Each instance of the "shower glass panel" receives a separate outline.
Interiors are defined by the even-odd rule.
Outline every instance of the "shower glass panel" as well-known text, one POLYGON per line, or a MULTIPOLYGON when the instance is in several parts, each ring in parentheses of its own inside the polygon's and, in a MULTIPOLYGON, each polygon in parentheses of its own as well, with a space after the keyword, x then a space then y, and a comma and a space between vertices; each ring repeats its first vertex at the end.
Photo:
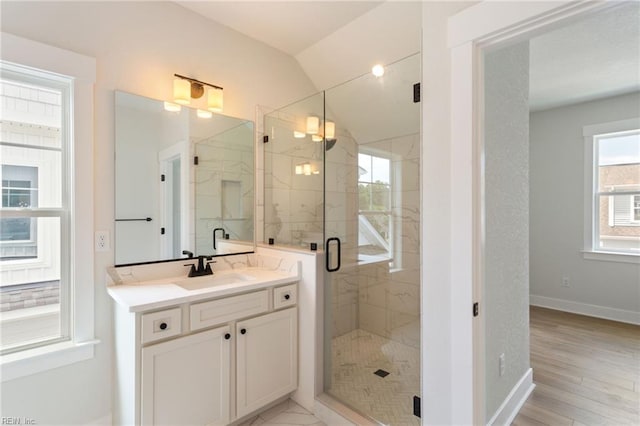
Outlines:
POLYGON ((415 55, 386 66, 382 78, 367 74, 268 114, 264 118, 264 134, 269 137, 264 147, 265 170, 264 191, 264 240, 273 239, 276 245, 308 248, 315 242, 329 260, 324 271, 324 341, 323 374, 324 392, 363 415, 383 424, 400 425, 419 425, 419 419, 413 415, 413 398, 420 391, 420 261, 419 245, 420 169, 420 106, 414 99, 414 85, 420 81, 420 56, 415 55))
POLYGON ((315 243, 319 249, 323 247, 323 182, 324 176, 323 163, 324 159, 322 138, 308 132, 319 132, 324 110, 324 93, 319 93, 266 115, 264 119, 264 130, 269 142, 264 144, 265 178, 264 198, 265 203, 264 232, 265 244, 272 238, 277 245, 309 248, 311 243, 315 243))

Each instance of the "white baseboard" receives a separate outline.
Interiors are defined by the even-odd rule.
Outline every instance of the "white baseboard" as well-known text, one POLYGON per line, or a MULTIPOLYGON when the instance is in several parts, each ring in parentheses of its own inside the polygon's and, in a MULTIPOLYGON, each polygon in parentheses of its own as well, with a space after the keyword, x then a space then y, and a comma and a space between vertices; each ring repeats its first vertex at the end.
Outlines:
POLYGON ((535 387, 532 380, 532 370, 530 367, 514 387, 488 423, 488 426, 496 425, 497 426, 510 425, 535 387))
POLYGON ((589 316, 627 323, 640 325, 640 312, 631 311, 595 305, 587 304, 566 300, 534 295, 530 295, 530 305, 563 311, 589 316))

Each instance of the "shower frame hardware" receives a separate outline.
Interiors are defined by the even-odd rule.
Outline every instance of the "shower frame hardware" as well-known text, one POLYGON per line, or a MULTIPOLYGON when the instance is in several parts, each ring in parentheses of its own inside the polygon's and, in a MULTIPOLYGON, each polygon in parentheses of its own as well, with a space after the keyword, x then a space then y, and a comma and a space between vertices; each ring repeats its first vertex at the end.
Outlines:
POLYGON ((152 219, 151 217, 147 217, 145 218, 141 218, 123 219, 115 219, 116 222, 131 221, 144 221, 148 222, 152 221, 152 219))

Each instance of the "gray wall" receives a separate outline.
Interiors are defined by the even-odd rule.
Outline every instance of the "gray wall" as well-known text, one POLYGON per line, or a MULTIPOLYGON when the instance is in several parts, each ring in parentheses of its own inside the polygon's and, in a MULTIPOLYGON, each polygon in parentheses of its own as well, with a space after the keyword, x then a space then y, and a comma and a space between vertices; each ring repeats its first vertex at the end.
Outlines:
POLYGON ((529 219, 529 111, 528 107, 529 77, 529 44, 525 42, 490 53, 485 56, 485 162, 486 166, 485 183, 486 222, 485 283, 486 377, 486 420, 490 419, 515 385, 529 369, 529 219), (506 368, 503 377, 499 373, 499 355, 505 353, 506 368))
POLYGON ((584 210, 589 201, 584 198, 584 151, 586 146, 583 136, 583 126, 622 120, 640 116, 640 93, 635 93, 531 113, 531 192, 530 196, 531 208, 531 298, 542 297, 599 306, 623 311, 640 312, 640 265, 584 259, 581 252, 584 244, 584 210), (570 287, 562 287, 561 282, 563 276, 570 277, 570 287))

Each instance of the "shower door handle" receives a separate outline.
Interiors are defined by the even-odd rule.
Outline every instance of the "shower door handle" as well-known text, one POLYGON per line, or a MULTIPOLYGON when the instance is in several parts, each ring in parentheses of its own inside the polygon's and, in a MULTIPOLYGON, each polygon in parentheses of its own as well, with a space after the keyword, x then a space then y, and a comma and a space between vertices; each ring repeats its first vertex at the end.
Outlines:
POLYGON ((334 237, 327 239, 326 244, 325 254, 326 258, 326 270, 329 272, 335 272, 339 270, 341 266, 341 240, 337 237, 334 237), (330 249, 332 240, 336 242, 337 250, 337 264, 335 268, 331 268, 331 251, 330 249))

